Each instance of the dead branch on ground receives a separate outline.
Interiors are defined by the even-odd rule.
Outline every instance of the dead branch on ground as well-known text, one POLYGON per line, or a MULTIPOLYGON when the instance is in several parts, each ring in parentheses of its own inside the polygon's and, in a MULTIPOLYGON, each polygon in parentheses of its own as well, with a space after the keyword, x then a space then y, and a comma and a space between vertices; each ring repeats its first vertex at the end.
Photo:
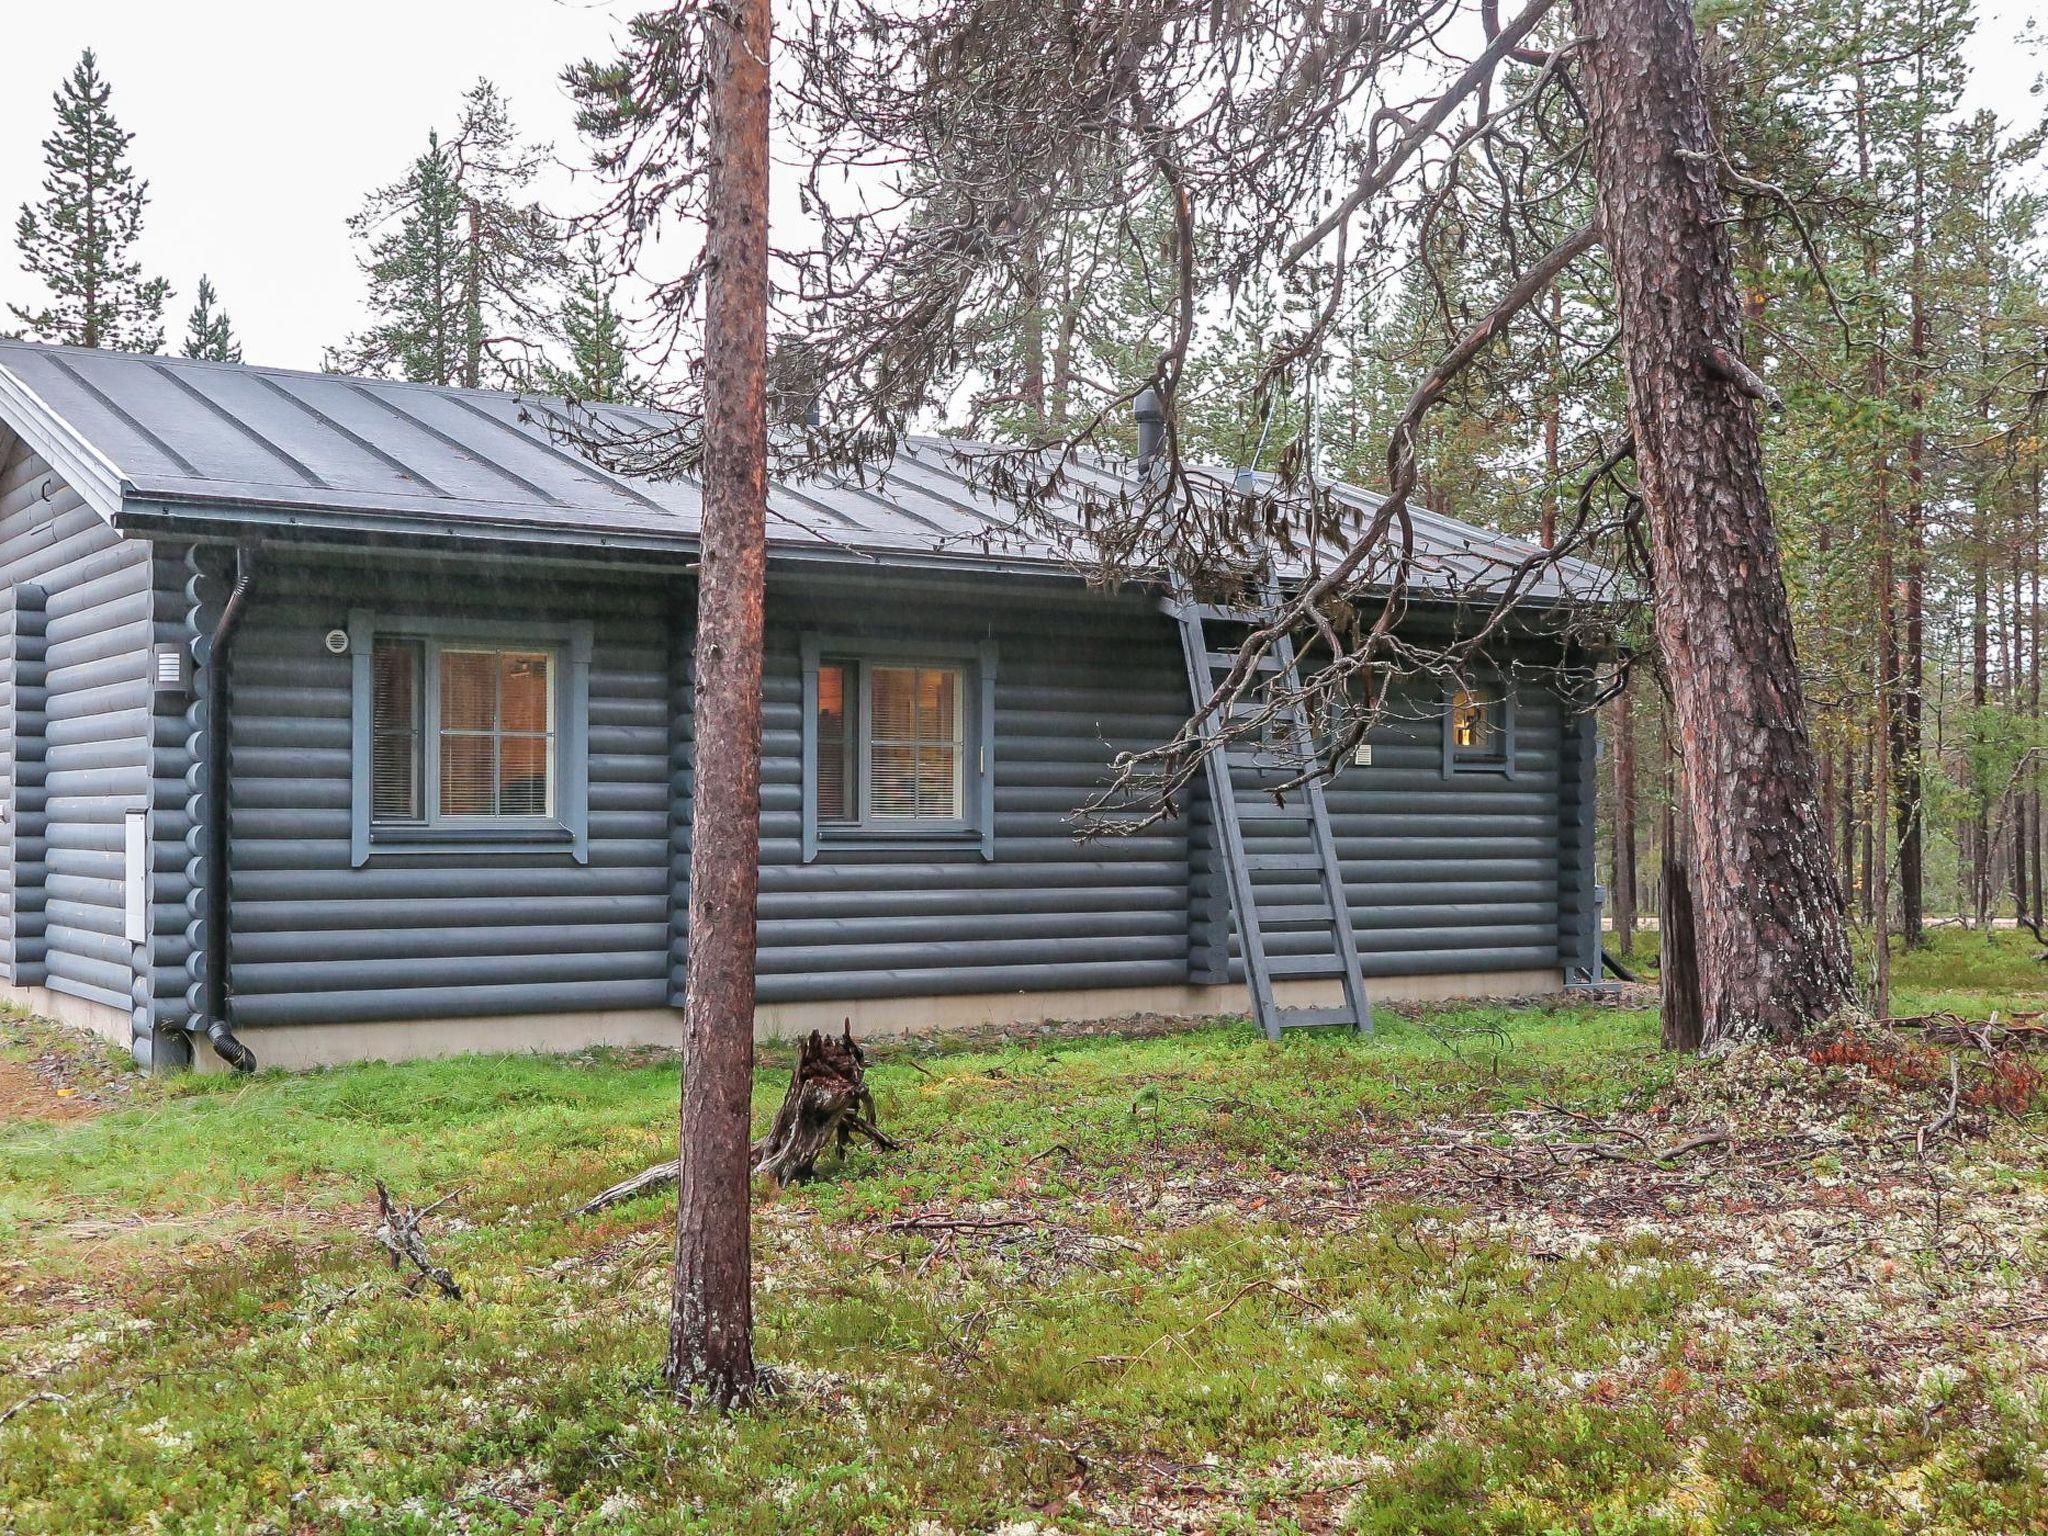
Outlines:
POLYGON ((462 1293, 448 1269, 433 1263, 419 1228, 426 1218, 458 1197, 460 1190, 452 1191, 422 1209, 394 1201, 382 1179, 378 1178, 375 1183, 379 1224, 373 1235, 386 1250, 394 1272, 410 1262, 417 1272, 406 1281, 408 1290, 416 1290, 422 1280, 429 1281, 450 1299, 462 1300, 462 1293))

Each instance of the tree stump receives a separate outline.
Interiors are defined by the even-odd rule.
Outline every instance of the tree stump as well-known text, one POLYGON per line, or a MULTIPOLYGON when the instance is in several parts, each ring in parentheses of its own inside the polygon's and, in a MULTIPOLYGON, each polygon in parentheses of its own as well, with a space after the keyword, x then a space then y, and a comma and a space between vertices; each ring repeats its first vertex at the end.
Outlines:
POLYGON ((898 1144, 877 1128, 874 1101, 864 1082, 865 1056, 851 1034, 849 1021, 837 1039, 814 1032, 800 1042, 798 1060, 786 1095, 767 1134, 754 1144, 755 1171, 785 1184, 802 1182, 814 1176, 816 1161, 830 1145, 842 1148, 858 1134, 884 1150, 895 1150, 898 1144))

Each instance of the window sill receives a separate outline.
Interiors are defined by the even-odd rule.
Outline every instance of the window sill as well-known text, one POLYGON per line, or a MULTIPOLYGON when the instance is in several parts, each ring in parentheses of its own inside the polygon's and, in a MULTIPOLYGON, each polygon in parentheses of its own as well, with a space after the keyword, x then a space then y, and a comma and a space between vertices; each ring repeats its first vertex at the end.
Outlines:
POLYGON ((821 857, 829 853, 864 851, 980 851, 984 842, 981 832, 974 828, 956 827, 927 831, 819 827, 816 840, 817 855, 821 857))
POLYGON ((1494 761, 1490 762, 1457 762, 1450 765, 1449 773, 1453 776, 1496 776, 1510 778, 1515 777, 1515 768, 1511 762, 1494 761))
POLYGON ((561 823, 551 823, 485 827, 372 826, 366 852, 356 863, 384 856, 447 857, 485 855, 520 855, 541 852, 559 852, 573 855, 580 862, 587 856, 575 831, 561 823))

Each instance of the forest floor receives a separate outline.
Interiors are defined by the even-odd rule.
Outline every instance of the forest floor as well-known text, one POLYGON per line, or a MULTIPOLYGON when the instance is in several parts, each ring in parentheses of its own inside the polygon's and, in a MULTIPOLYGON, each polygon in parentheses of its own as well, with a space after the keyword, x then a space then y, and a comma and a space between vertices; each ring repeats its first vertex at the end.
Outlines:
MULTIPOLYGON (((673 1201, 656 1194, 590 1218, 564 1212, 664 1151, 676 1104, 674 1061, 643 1054, 500 1058, 145 1082, 76 1037, 30 1019, 0 1019, 0 1531, 835 1532, 1595 1532, 2048 1530, 2048 1126, 2028 1059, 1910 1030, 1701 1062, 1661 1054, 1653 1012, 1628 1003, 1384 1010, 1376 1038, 1307 1031, 1270 1046, 1239 1021, 1168 1021, 878 1048, 870 1077, 900 1153, 854 1152, 807 1187, 757 1193, 758 1346, 782 1387, 760 1410, 725 1420, 693 1412, 659 1390, 673 1201), (374 1177, 415 1205, 456 1194, 422 1229, 463 1298, 407 1289, 370 1238, 374 1177)), ((1899 1009, 2022 1016, 2048 1005, 2031 941, 1950 934, 1898 962, 1899 1009)), ((755 1109, 766 1124, 790 1058, 764 1052, 755 1109)))

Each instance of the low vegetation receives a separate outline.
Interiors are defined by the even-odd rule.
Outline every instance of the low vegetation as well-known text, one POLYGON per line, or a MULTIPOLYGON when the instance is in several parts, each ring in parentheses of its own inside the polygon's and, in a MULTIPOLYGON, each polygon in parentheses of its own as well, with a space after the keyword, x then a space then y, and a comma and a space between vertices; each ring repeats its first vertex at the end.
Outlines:
MULTIPOLYGON (((1385 1010, 1376 1039, 1314 1031, 1269 1046, 1241 1022, 1130 1021, 1116 1034, 1070 1031, 878 1048, 869 1077, 899 1153, 855 1147, 813 1184, 761 1195, 757 1251, 761 1351, 781 1385, 762 1411, 728 1420, 694 1413, 659 1391, 672 1203, 658 1193, 592 1217, 564 1219, 579 1199, 660 1156, 674 1120, 674 1063, 648 1056, 494 1057, 305 1074, 141 1082, 48 1025, 8 1020, 0 1078, 0 1527, 10 1531, 917 1532, 1281 1531, 2037 1531, 2048 1500, 2048 1190, 2026 1057, 1931 1031, 1833 1036, 1802 1053, 1683 1063, 1657 1051, 1655 1015, 1630 1004, 1385 1010), (377 1178, 415 1208, 455 1193, 420 1229, 462 1299, 394 1273, 374 1238, 377 1178)), ((1948 935, 1899 962, 1901 1004, 2014 1020, 2048 1003, 2029 939, 1948 935)), ((779 1101, 790 1056, 771 1051, 757 1081, 760 1126, 779 1101)))

